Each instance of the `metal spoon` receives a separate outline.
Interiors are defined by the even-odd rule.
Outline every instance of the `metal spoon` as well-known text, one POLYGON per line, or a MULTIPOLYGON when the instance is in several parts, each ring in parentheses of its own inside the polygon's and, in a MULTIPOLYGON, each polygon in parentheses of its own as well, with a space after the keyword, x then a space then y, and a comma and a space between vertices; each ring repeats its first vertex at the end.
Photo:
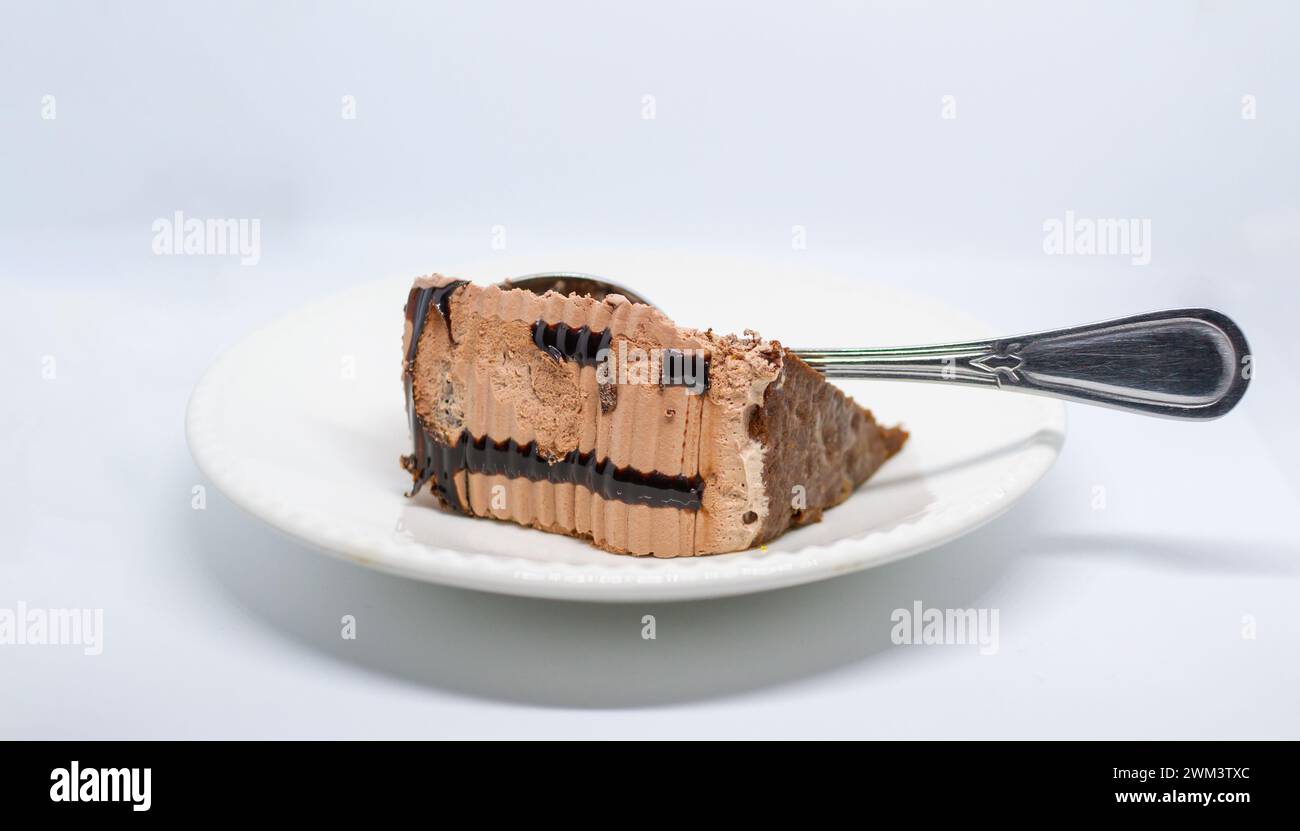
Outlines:
MULTIPOLYGON (((927 381, 985 386, 1105 406, 1141 414, 1206 421, 1227 414, 1243 396, 1252 374, 1252 358, 1243 332, 1230 318, 1214 310, 1193 308, 1153 312, 1088 325, 997 339, 895 348, 833 349, 792 349, 794 353, 829 378, 870 378, 927 381)), ((506 281, 504 285, 542 293, 548 290, 602 297, 618 293, 635 302, 654 305, 635 293, 601 277, 571 272, 546 272, 506 281)))

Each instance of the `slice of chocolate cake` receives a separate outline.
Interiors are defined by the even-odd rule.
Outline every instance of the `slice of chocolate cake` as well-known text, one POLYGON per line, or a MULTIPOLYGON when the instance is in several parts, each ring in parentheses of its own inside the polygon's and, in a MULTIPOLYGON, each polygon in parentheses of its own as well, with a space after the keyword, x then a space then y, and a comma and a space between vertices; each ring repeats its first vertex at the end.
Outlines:
POLYGON ((614 294, 601 297, 474 285, 437 275, 416 280, 406 305, 404 378, 415 453, 401 460, 414 479, 411 496, 427 484, 444 509, 586 538, 607 551, 664 557, 743 551, 775 538, 790 527, 816 521, 900 449, 908 435, 902 429, 879 427, 872 416, 777 342, 679 328, 655 308, 614 294))

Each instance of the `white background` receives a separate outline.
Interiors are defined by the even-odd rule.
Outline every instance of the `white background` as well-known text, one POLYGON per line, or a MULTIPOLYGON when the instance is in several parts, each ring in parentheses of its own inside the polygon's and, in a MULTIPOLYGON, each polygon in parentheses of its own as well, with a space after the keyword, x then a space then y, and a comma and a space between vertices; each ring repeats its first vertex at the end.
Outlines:
MULTIPOLYGON (((105 654, 86 658, 74 647, 0 646, 0 737, 516 736, 1299 736, 1300 560, 1295 313, 1300 252, 1300 13, 1294 3, 818 3, 478 4, 461 9, 378 3, 12 3, 0 13, 0 605, 104 608, 105 654), (824 268, 933 295, 1010 333, 1175 306, 1221 307, 1246 328, 1259 369, 1248 398, 1229 418, 1209 424, 1179 424, 1072 406, 1069 438, 1058 466, 1011 514, 955 543, 889 567, 761 596, 640 608, 500 598, 402 581, 324 558, 241 514, 211 488, 206 512, 190 510, 196 473, 181 431, 187 395, 208 364, 247 332, 314 296, 378 276, 421 273, 492 254, 492 226, 504 226, 509 254, 570 250, 702 251, 824 268), (913 602, 1000 609, 1002 651, 890 645, 889 613, 913 602), (261 220, 261 261, 153 255, 151 223, 174 213, 261 220), (1043 221, 1075 214, 1152 220, 1152 262, 1043 254, 1043 221), (358 640, 339 638, 341 614, 358 616, 358 640), (640 640, 644 613, 658 615, 658 639, 640 640), (793 225, 806 227, 807 250, 791 248, 793 225), (357 119, 341 118, 342 96, 355 95, 357 119), (944 95, 955 96, 957 119, 940 118, 944 95), (1242 119, 1244 95, 1255 95, 1257 118, 1242 119), (44 95, 55 96, 56 119, 41 118, 44 95)), ((755 327, 780 336, 776 303, 755 327)), ((682 321, 708 326, 706 309, 682 321)))

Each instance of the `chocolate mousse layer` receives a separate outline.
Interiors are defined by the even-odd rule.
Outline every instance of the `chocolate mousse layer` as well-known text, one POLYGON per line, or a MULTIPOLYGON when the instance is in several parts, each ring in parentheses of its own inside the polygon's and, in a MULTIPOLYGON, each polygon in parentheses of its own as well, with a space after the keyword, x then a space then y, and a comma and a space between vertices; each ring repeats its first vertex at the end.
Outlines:
POLYGON ((475 285, 437 275, 418 279, 407 298, 404 375, 414 451, 401 461, 413 478, 412 497, 427 483, 441 508, 478 517, 488 517, 585 538, 611 552, 670 557, 743 550, 776 537, 788 527, 812 521, 844 498, 902 446, 906 432, 879 428, 870 414, 777 343, 679 328, 656 309, 614 294, 597 297, 475 285))

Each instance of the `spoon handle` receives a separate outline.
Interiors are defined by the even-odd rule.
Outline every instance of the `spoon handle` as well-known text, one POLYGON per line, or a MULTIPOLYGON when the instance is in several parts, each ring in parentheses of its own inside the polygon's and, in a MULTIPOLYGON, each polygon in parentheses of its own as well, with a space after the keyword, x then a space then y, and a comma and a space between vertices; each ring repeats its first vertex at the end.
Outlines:
POLYGON ((1242 330, 1225 315, 1209 309, 1182 309, 1149 313, 1077 327, 992 340, 899 348, 792 350, 828 378, 873 378, 930 381, 988 386, 1111 407, 1137 413, 1185 419, 1214 419, 1230 411, 1244 394, 1252 373, 1252 359, 1242 330))

